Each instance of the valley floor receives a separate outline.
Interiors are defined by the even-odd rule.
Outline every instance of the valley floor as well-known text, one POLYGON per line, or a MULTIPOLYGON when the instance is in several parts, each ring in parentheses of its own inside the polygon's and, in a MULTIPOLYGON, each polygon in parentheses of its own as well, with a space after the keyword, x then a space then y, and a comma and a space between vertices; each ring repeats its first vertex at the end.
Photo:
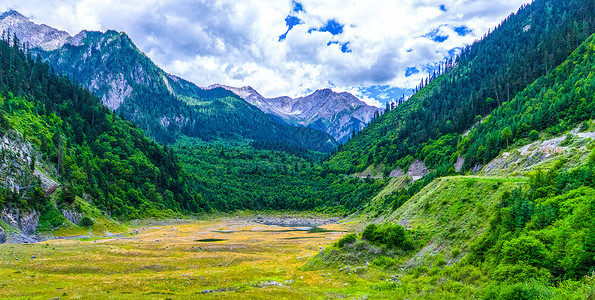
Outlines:
POLYGON ((137 228, 138 234, 108 238, 52 240, 34 244, 0 244, 0 298, 116 298, 120 299, 157 298, 207 298, 260 299, 367 297, 373 290, 370 281, 355 274, 350 275, 334 270, 305 271, 302 266, 322 249, 343 236, 350 230, 351 225, 334 223, 313 228, 301 225, 268 225, 238 218, 234 219, 220 219, 183 224, 142 228, 137 228))

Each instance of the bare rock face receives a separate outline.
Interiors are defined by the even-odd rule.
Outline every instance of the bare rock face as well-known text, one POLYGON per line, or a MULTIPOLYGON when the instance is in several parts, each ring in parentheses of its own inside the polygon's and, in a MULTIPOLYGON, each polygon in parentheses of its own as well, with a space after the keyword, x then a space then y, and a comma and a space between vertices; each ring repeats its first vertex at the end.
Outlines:
POLYGON ((74 224, 78 224, 82 218, 82 214, 79 212, 73 209, 62 209, 61 211, 64 217, 74 224))
POLYGON ((13 34, 17 36, 21 43, 28 45, 31 48, 39 47, 46 51, 56 50, 66 43, 70 36, 67 32, 58 30, 45 25, 37 25, 30 21, 23 15, 13 10, 12 10, 0 15, 0 32, 9 35, 8 38, 12 38, 13 34))
POLYGON ((31 167, 35 161, 40 161, 41 155, 30 142, 25 139, 23 135, 13 130, 10 130, 0 137, 0 151, 2 154, 0 157, 0 187, 8 188, 13 191, 20 191, 29 186, 35 186, 39 184, 38 179, 35 175, 31 167))
POLYGON ((416 181, 422 178, 429 173, 429 171, 426 166, 424 162, 420 160, 416 160, 411 164, 407 173, 407 177, 408 176, 412 177, 413 181, 416 181))
POLYGON ((372 119, 376 112, 381 112, 380 108, 370 106, 353 95, 347 92, 337 93, 329 89, 318 90, 308 96, 296 98, 291 98, 286 96, 274 98, 265 98, 250 86, 238 88, 216 84, 208 87, 210 89, 219 87, 229 90, 243 99, 266 113, 274 115, 291 124, 309 127, 328 133, 341 143, 347 142, 353 131, 358 131, 364 128, 372 119))
POLYGON ((18 209, 5 207, 0 214, 0 218, 9 225, 13 226, 19 230, 24 234, 29 235, 35 235, 40 215, 36 210, 29 211, 25 211, 18 209))
POLYGON ((455 164, 455 170, 456 172, 460 172, 461 171, 464 164, 465 160, 463 157, 459 156, 456 163, 455 164))
POLYGON ((6 241, 6 236, 4 231, 2 227, 0 227, 0 244, 5 243, 6 241))
POLYGON ((390 174, 390 177, 399 177, 403 176, 403 170, 399 168, 392 170, 390 174))

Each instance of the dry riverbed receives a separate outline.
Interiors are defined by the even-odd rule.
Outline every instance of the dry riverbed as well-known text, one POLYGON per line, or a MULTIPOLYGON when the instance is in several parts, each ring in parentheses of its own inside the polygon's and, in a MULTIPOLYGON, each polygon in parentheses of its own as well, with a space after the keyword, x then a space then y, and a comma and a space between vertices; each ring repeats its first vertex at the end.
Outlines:
POLYGON ((274 224, 274 219, 256 218, 232 218, 134 229, 138 234, 90 239, 52 240, 34 244, 0 244, 0 298, 39 298, 43 299, 98 298, 215 298, 251 299, 256 298, 329 298, 353 296, 359 294, 358 284, 367 285, 366 281, 354 275, 341 274, 337 270, 305 271, 300 268, 322 248, 339 239, 350 230, 349 226, 333 220, 317 220, 311 224, 304 223, 304 219, 287 220, 274 224))

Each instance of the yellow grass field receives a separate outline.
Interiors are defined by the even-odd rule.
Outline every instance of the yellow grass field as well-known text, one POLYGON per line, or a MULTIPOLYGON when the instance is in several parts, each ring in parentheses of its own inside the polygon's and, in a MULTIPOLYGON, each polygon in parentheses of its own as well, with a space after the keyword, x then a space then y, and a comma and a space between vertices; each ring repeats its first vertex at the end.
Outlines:
POLYGON ((74 239, 52 240, 35 244, 0 244, 0 298, 78 299, 99 298, 138 299, 196 299, 227 298, 235 299, 364 298, 368 296, 361 290, 370 290, 368 281, 356 275, 348 275, 335 270, 305 271, 300 268, 322 248, 339 239, 350 229, 343 224, 325 225, 309 231, 305 228, 269 226, 238 219, 220 219, 185 224, 134 229, 138 234, 96 239, 74 239))

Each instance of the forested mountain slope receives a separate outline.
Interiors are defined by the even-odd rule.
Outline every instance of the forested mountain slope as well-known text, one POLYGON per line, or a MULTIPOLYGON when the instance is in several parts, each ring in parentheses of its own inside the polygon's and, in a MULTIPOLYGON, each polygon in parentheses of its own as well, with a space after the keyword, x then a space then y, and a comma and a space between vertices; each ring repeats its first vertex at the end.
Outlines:
POLYGON ((2 176, 0 202, 4 215, 9 208, 29 212, 34 211, 34 217, 48 229, 61 226, 67 221, 60 213, 60 208, 80 212, 76 199, 84 198, 94 206, 114 217, 125 219, 172 214, 176 212, 200 212, 208 208, 201 195, 187 188, 187 177, 182 170, 177 158, 172 151, 151 141, 133 124, 120 118, 106 107, 87 90, 77 86, 66 77, 55 75, 48 65, 24 52, 15 38, 13 46, 5 41, 0 41, 0 119, 2 142, 2 164, 14 168, 14 175, 2 176), (57 193, 51 194, 55 190, 43 181, 56 183, 61 186, 57 193))
POLYGON ((40 55, 59 72, 72 75, 74 79, 84 85, 101 98, 104 104, 135 123, 158 141, 170 143, 174 142, 178 134, 199 138, 207 141, 218 138, 229 139, 247 139, 255 141, 257 146, 285 150, 300 151, 313 150, 323 152, 332 151, 336 145, 333 139, 326 134, 310 129, 290 126, 278 123, 272 118, 232 93, 223 89, 204 90, 189 82, 166 73, 155 65, 147 56, 140 52, 126 34, 110 31, 104 33, 83 31, 59 49, 50 52, 39 51, 40 55))
MULTIPOLYGON (((252 148, 256 142, 223 140, 203 142, 187 137, 176 143, 177 154, 167 146, 161 146, 147 138, 136 125, 119 117, 86 89, 79 87, 66 76, 55 75, 50 66, 27 53, 16 43, 11 46, 4 40, 0 52, 2 95, 1 100, 3 150, 0 165, 9 165, 11 172, 2 174, 0 185, 2 189, 1 202, 4 206, 29 211, 33 209, 52 223, 44 229, 57 228, 66 221, 60 213, 61 208, 76 209, 83 199, 109 215, 121 219, 173 216, 177 213, 188 213, 250 209, 275 209, 316 210, 343 213, 353 211, 366 199, 373 196, 382 186, 382 181, 372 182, 336 175, 307 159, 276 151, 252 148), (61 187, 54 195, 45 194, 54 184, 41 184, 45 178, 61 187), (182 170, 179 157, 191 174, 182 170)), ((216 89, 200 95, 206 102, 215 99, 223 105, 225 90, 216 89)), ((171 88, 191 93, 202 93, 202 89, 191 90, 182 85, 191 84, 178 79, 172 81, 171 88)), ((228 97, 229 102, 249 106, 246 102, 236 97, 228 97)), ((218 108, 218 112, 224 112, 226 108, 218 108)), ((296 134, 286 130, 282 134, 296 134)), ((287 148, 288 153, 296 149, 287 148)))
POLYGON ((17 12, 10 11, 0 16, 0 25, 10 39, 14 33, 19 39, 27 41, 32 53, 41 56, 44 61, 50 64, 57 73, 67 75, 80 84, 84 86, 101 99, 102 103, 125 118, 132 121, 145 131, 147 135, 162 143, 173 143, 180 134, 208 141, 215 139, 243 139, 254 141, 256 147, 300 153, 309 151, 330 152, 336 148, 336 142, 327 134, 311 129, 281 124, 274 119, 243 100, 233 93, 222 89, 210 90, 202 89, 189 82, 165 72, 154 64, 147 56, 138 49, 126 34, 110 30, 105 32, 83 31, 73 37, 64 37, 64 33, 45 25, 36 25, 17 12))
POLYGON ((595 109, 595 35, 591 35, 559 65, 494 110, 483 120, 464 134, 453 135, 455 151, 473 164, 485 165, 476 175, 454 176, 454 170, 428 184, 388 186, 364 209, 366 220, 376 224, 366 227, 361 234, 350 236, 322 252, 308 266, 342 266, 349 264, 351 268, 362 268, 366 261, 370 261, 376 276, 392 277, 398 284, 384 286, 387 294, 399 298, 441 299, 456 298, 503 299, 589 299, 595 296, 595 212, 595 124, 593 120, 595 109))
MULTIPOLYGON (((387 174, 396 168, 407 168, 416 158, 424 161, 427 167, 445 175, 457 160, 457 137, 501 104, 508 101, 538 78, 553 71, 583 41, 595 31, 595 2, 588 0, 537 0, 506 19, 499 27, 484 38, 463 51, 452 68, 448 68, 446 73, 434 79, 404 104, 383 115, 346 144, 330 161, 331 167, 350 173, 362 171, 371 165, 384 165, 387 174)), ((472 160, 468 160, 465 170, 469 168, 472 160)))

